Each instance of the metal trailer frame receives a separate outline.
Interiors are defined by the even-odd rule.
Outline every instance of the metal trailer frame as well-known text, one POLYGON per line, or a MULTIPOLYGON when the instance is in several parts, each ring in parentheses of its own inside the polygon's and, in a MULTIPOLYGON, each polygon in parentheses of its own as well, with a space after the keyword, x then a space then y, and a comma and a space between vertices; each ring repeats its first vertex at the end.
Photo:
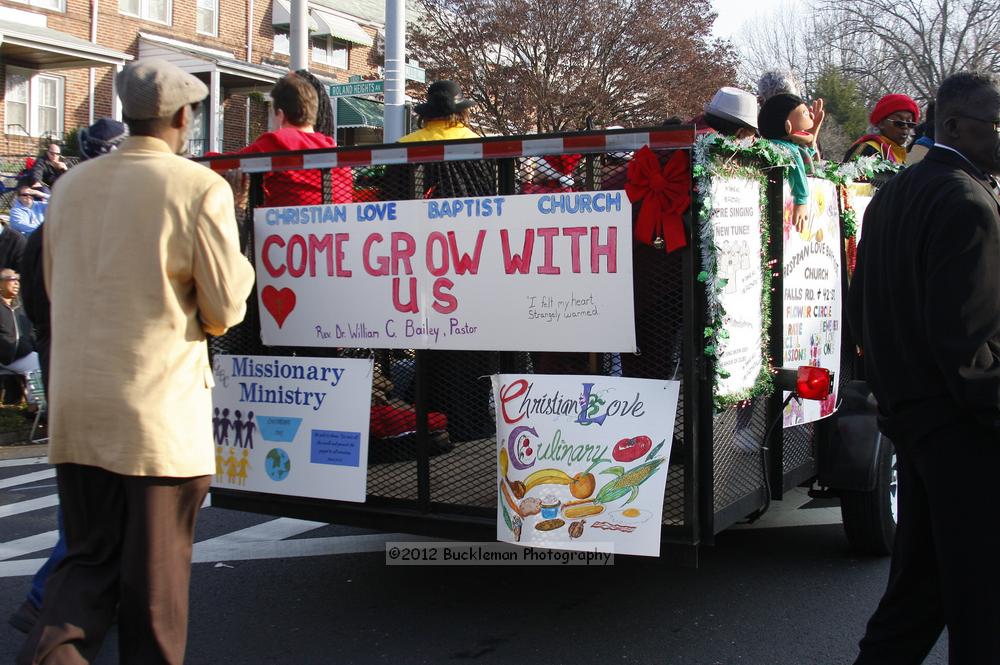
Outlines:
MULTIPOLYGON (((683 215, 690 242, 682 251, 683 294, 683 383, 678 419, 682 424, 680 446, 675 443, 668 485, 682 482, 683 504, 679 519, 665 510, 661 554, 685 565, 698 565, 698 546, 713 544, 716 533, 762 510, 769 500, 780 500, 784 492, 817 476, 815 427, 811 424, 784 429, 774 426, 765 445, 769 475, 765 483, 758 455, 732 455, 735 408, 717 415, 713 407, 713 366, 703 352, 706 292, 696 275, 702 270, 696 214, 697 202, 692 184, 692 204, 683 215)), ((262 174, 278 170, 320 169, 328 186, 331 168, 402 164, 421 165, 450 160, 490 159, 498 165, 498 195, 517 194, 516 162, 541 156, 576 153, 584 155, 584 191, 595 188, 595 162, 603 154, 635 151, 646 144, 655 150, 684 150, 693 156, 695 128, 682 126, 488 138, 458 141, 383 145, 281 153, 206 157, 198 159, 219 173, 237 169, 251 176, 250 208, 242 224, 241 237, 245 253, 253 260, 252 209, 262 204, 262 174)), ((492 505, 463 505, 434 500, 432 489, 434 476, 426 419, 418 416, 428 411, 427 351, 415 351, 417 434, 415 492, 405 499, 372 493, 373 467, 369 467, 369 496, 365 504, 212 488, 213 506, 375 529, 470 540, 495 540, 495 486, 492 492, 492 505)), ((225 336, 209 341, 213 352, 256 353, 262 355, 323 355, 310 348, 270 348, 260 345, 256 290, 249 299, 247 320, 225 336), (234 349, 233 336, 242 336, 242 348, 234 349)), ((781 170, 769 171, 767 222, 770 226, 769 258, 782 262, 782 187, 781 170)), ((779 390, 751 406, 753 434, 761 441, 770 424, 780 417, 782 394, 779 390)), ((782 284, 780 272, 772 277, 773 293, 770 342, 771 361, 782 357, 782 284)), ((519 371, 517 352, 492 353, 495 371, 519 371)), ((329 187, 324 187, 325 202, 330 202, 329 187)), ((419 198, 413 189, 409 198, 419 198)))

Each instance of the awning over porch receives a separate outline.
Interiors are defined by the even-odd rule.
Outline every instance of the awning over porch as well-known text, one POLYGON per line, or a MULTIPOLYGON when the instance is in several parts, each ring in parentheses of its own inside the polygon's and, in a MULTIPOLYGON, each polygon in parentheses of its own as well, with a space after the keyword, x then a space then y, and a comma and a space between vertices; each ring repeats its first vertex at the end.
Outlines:
MULTIPOLYGON (((272 7, 272 26, 290 26, 290 4, 289 0, 274 0, 272 7)), ((307 19, 308 23, 308 28, 311 33, 318 29, 317 23, 311 12, 307 19)))
POLYGON ((356 97, 338 97, 337 102, 337 128, 356 128, 360 127, 373 128, 382 128, 384 117, 384 105, 378 102, 356 97))
POLYGON ((232 57, 232 53, 216 49, 212 49, 151 33, 140 33, 139 50, 140 58, 157 58, 166 59, 186 71, 196 74, 217 71, 220 76, 220 83, 225 89, 242 88, 254 89, 263 88, 265 92, 269 86, 288 73, 287 69, 269 65, 252 63, 232 57))
POLYGON ((360 25, 353 21, 324 11, 314 9, 309 13, 319 26, 315 34, 319 36, 326 35, 351 43, 369 47, 373 46, 374 40, 360 25))
POLYGON ((0 57, 5 63, 19 65, 40 70, 79 68, 112 65, 124 65, 133 58, 125 53, 94 44, 90 42, 47 27, 0 20, 0 57))

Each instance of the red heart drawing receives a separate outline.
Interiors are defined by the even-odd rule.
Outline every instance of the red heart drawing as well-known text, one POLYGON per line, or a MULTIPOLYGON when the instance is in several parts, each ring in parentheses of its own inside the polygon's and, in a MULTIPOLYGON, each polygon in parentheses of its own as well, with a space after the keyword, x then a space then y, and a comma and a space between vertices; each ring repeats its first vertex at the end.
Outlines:
POLYGON ((293 290, 286 287, 279 290, 270 285, 266 285, 261 293, 261 298, 265 307, 275 320, 279 328, 281 328, 286 319, 296 306, 296 296, 293 290))

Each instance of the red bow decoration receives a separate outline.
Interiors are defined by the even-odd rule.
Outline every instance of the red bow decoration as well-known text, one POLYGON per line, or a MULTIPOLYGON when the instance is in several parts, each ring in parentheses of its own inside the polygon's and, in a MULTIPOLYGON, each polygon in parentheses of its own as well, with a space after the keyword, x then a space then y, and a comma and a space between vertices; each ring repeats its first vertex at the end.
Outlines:
POLYGON ((683 151, 674 152, 660 171, 659 158, 648 146, 643 146, 634 156, 628 167, 625 189, 629 199, 633 204, 642 201, 634 231, 635 239, 645 244, 656 246, 655 240, 662 237, 665 241, 667 253, 687 246, 682 216, 690 204, 690 175, 687 154, 683 151))

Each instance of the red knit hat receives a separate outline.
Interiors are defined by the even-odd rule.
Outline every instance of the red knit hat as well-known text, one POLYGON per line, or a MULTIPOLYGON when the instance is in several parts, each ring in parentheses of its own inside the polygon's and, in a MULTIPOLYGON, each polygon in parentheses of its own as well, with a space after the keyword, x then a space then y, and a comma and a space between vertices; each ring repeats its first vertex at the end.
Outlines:
POLYGON ((919 120, 920 115, 918 106, 914 100, 905 94, 889 94, 881 98, 877 103, 871 113, 869 118, 872 125, 877 125, 888 116, 896 112, 903 111, 907 111, 913 114, 915 122, 919 120))

